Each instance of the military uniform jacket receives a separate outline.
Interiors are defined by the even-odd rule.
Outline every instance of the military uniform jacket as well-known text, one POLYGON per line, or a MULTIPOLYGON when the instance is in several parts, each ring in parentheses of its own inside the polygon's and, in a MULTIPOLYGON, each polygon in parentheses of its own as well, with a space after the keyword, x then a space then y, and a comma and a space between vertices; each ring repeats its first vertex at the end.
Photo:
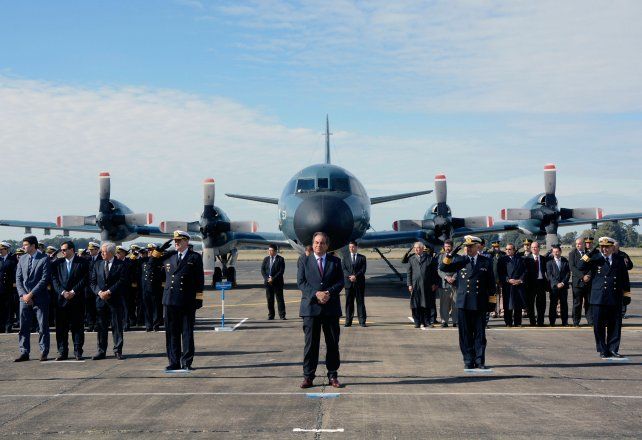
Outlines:
POLYGON ((344 287, 344 280, 343 273, 341 269, 341 260, 337 257, 326 254, 325 267, 322 275, 320 272, 317 263, 316 257, 314 253, 305 257, 298 269, 297 280, 298 286, 302 293, 299 316, 303 317, 323 315, 341 317, 342 313, 341 305, 339 297, 340 293, 344 287), (328 302, 324 304, 319 304, 316 295, 316 291, 327 291, 331 294, 328 302))
POLYGON ((547 268, 547 277, 549 281, 549 284, 551 291, 556 290, 568 290, 570 283, 570 275, 571 277, 569 262, 565 257, 560 257, 560 268, 558 268, 557 264, 553 256, 548 261, 546 266, 547 268), (557 286, 558 283, 564 283, 564 287, 560 289, 557 286))
POLYGON ((12 297, 16 289, 15 284, 16 269, 17 261, 13 255, 8 254, 5 259, 0 258, 0 298, 8 298, 12 297))
POLYGON ((491 259, 478 254, 475 258, 474 268, 466 256, 455 255, 449 265, 444 261, 440 264, 439 269, 445 272, 457 272, 457 308, 467 310, 474 310, 485 311, 488 309, 489 297, 495 295, 495 280, 493 270, 493 264, 491 259))
POLYGON ((631 270, 633 269, 633 264, 628 254, 620 250, 615 255, 620 257, 624 260, 626 269, 630 271, 631 270))
POLYGON ((285 267, 285 261, 283 257, 279 255, 275 255, 273 264, 270 269, 270 256, 265 257, 262 263, 261 270, 262 275, 264 280, 264 284, 267 286, 268 277, 272 276, 272 286, 277 287, 283 287, 284 283, 284 279, 283 279, 285 267))
POLYGON ((165 285, 162 303, 166 306, 172 306, 181 307, 187 310, 194 310, 197 308, 196 299, 202 301, 204 285, 204 277, 202 257, 198 253, 188 249, 185 254, 179 265, 178 262, 178 251, 167 251, 161 258, 164 264, 165 276, 165 285))
POLYGON ((589 258, 580 260, 579 268, 582 270, 590 269, 593 278, 590 301, 590 304, 602 305, 621 306, 624 294, 630 294, 630 285, 628 272, 622 258, 616 255, 612 256, 612 263, 608 264, 606 260, 602 254, 598 252, 589 258))
POLYGON ((157 258, 147 257, 141 258, 141 263, 140 286, 143 291, 148 293, 160 291, 165 277, 163 265, 161 260, 157 258))
POLYGON ((526 271, 526 267, 523 258, 516 256, 511 257, 507 255, 503 255, 498 259, 497 266, 498 281, 501 285, 503 295, 508 298, 509 309, 513 310, 517 308, 524 308, 526 303, 525 298, 525 289, 526 271), (513 285, 508 282, 509 279, 521 280, 523 284, 513 285))
POLYGON ((58 307, 82 307, 84 304, 86 286, 88 282, 88 263, 81 257, 75 256, 72 261, 71 266, 71 272, 67 272, 66 258, 59 259, 52 264, 52 286, 57 298, 58 307), (60 294, 64 291, 71 291, 73 290, 75 294, 71 300, 67 300, 60 294))
POLYGON ((424 252, 419 259, 416 254, 409 258, 409 263, 407 271, 407 285, 412 287, 411 298, 411 307, 416 308, 420 307, 427 308, 431 307, 432 285, 441 286, 440 278, 438 274, 438 269, 437 258, 424 252))
POLYGON ((582 270, 579 269, 579 263, 581 259, 585 252, 580 253, 577 249, 573 249, 568 256, 569 265, 571 273, 571 281, 573 288, 578 289, 586 288, 590 289, 591 285, 591 279, 586 284, 582 279, 585 275, 590 274, 591 270, 590 269, 582 270))
POLYGON ((342 261, 341 265, 344 276, 344 282, 345 288, 349 288, 353 287, 353 284, 348 277, 352 275, 356 275, 355 285, 363 289, 365 286, 365 276, 367 265, 366 257, 364 255, 357 253, 356 256, 356 263, 352 263, 352 254, 348 253, 346 257, 342 261))
POLYGON ((125 264, 124 262, 114 257, 108 274, 105 274, 105 261, 99 261, 94 264, 90 277, 90 284, 92 291, 96 297, 96 306, 101 307, 107 304, 114 307, 120 307, 122 304, 122 296, 127 287, 128 277, 125 264), (111 297, 105 301, 98 296, 99 291, 111 291, 111 297))

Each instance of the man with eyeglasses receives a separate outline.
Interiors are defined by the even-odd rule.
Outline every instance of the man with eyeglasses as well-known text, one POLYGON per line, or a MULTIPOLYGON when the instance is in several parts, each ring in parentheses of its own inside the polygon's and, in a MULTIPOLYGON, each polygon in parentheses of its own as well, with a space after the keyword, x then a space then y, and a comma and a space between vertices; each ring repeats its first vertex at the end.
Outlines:
POLYGON ((75 360, 82 360, 84 340, 84 314, 85 292, 88 275, 88 263, 80 257, 75 256, 75 247, 72 241, 68 241, 61 244, 60 251, 63 257, 55 261, 52 265, 52 285, 57 298, 57 315, 56 340, 59 355, 55 361, 67 360, 69 351, 68 340, 68 334, 71 329, 75 360))

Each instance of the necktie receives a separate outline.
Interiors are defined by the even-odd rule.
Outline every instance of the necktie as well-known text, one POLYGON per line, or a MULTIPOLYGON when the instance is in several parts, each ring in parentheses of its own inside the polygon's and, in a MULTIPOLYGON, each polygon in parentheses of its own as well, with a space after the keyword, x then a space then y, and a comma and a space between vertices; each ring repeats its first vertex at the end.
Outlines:
POLYGON ((557 259, 556 258, 556 263, 559 271, 561 268, 561 260, 557 259))
POLYGON ((32 270, 32 267, 33 257, 30 257, 28 263, 28 275, 30 275, 32 270))
POLYGON ((320 257, 317 258, 318 262, 318 267, 320 275, 323 276, 323 269, 322 258, 320 257))
POLYGON ((274 257, 271 257, 270 260, 269 273, 271 276, 272 272, 272 268, 274 263, 274 257))
POLYGON ((353 254, 352 257, 353 257, 352 259, 353 265, 356 264, 356 254, 353 254))
POLYGON ((67 274, 69 275, 71 268, 71 261, 67 260, 66 264, 67 266, 67 274))
POLYGON ((177 263, 177 267, 181 262, 182 258, 182 254, 180 253, 178 253, 177 263))
POLYGON ((104 270, 105 279, 107 279, 109 274, 109 261, 105 261, 104 270))

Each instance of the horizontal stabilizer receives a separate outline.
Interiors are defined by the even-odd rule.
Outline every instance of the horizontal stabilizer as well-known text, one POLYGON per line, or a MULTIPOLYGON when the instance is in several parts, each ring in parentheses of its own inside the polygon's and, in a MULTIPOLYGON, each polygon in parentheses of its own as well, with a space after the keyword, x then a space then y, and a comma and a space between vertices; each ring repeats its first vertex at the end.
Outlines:
POLYGON ((180 230, 188 232, 193 232, 195 233, 200 232, 200 227, 199 222, 195 221, 193 222, 171 221, 161 221, 159 225, 159 229, 164 233, 172 233, 173 231, 180 230))
POLYGON ((429 194, 434 190, 426 190, 422 191, 407 193, 397 194, 393 195, 377 197, 372 197, 370 200, 371 204, 376 204, 388 202, 402 199, 407 198, 414 197, 427 194, 429 194))
POLYGON ((255 196, 244 195, 236 194, 232 194, 226 193, 226 196, 233 198, 235 198, 254 201, 262 203, 273 204, 278 204, 278 198, 265 197, 255 196))
POLYGON ((567 219, 571 218, 580 219, 602 219, 603 215, 603 212, 601 208, 572 208, 574 209, 560 208, 560 214, 562 219, 567 219))
POLYGON ((513 209, 509 208, 505 208, 501 210, 501 216, 502 220, 510 220, 514 221, 519 220, 527 220, 531 219, 532 214, 530 209, 516 208, 513 209))
POLYGON ((58 216, 56 220, 56 225, 59 227, 69 227, 88 226, 92 226, 96 225, 96 215, 88 216, 80 216, 68 215, 66 216, 58 216))

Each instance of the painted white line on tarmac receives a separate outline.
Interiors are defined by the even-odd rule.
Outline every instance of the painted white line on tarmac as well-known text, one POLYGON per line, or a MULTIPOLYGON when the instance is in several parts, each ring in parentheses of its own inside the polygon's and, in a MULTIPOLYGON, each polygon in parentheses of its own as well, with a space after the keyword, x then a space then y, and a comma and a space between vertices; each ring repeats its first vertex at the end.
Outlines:
MULTIPOLYGON (((416 397, 427 396, 468 396, 491 397, 547 397, 590 398, 625 399, 642 400, 642 395, 585 394, 557 393, 522 393, 500 392, 418 392, 414 393, 402 392, 344 392, 336 394, 343 396, 371 396, 375 397, 380 396, 416 397)), ((35 394, 1 394, 0 399, 5 398, 49 398, 72 397, 134 397, 157 396, 235 396, 239 397, 246 396, 297 396, 306 397, 308 393, 296 392, 131 392, 129 393, 81 393, 35 394)))
POLYGON ((83 360, 68 360, 56 361, 55 359, 51 359, 53 360, 42 363, 46 365, 51 365, 63 363, 83 363, 87 361, 83 360))
POLYGON ((240 322, 233 327, 233 330, 235 330, 250 318, 243 318, 240 322))
POLYGON ((335 433, 342 432, 343 434, 344 430, 343 428, 331 429, 309 429, 299 428, 295 428, 294 427, 293 432, 303 432, 324 433, 335 433))

